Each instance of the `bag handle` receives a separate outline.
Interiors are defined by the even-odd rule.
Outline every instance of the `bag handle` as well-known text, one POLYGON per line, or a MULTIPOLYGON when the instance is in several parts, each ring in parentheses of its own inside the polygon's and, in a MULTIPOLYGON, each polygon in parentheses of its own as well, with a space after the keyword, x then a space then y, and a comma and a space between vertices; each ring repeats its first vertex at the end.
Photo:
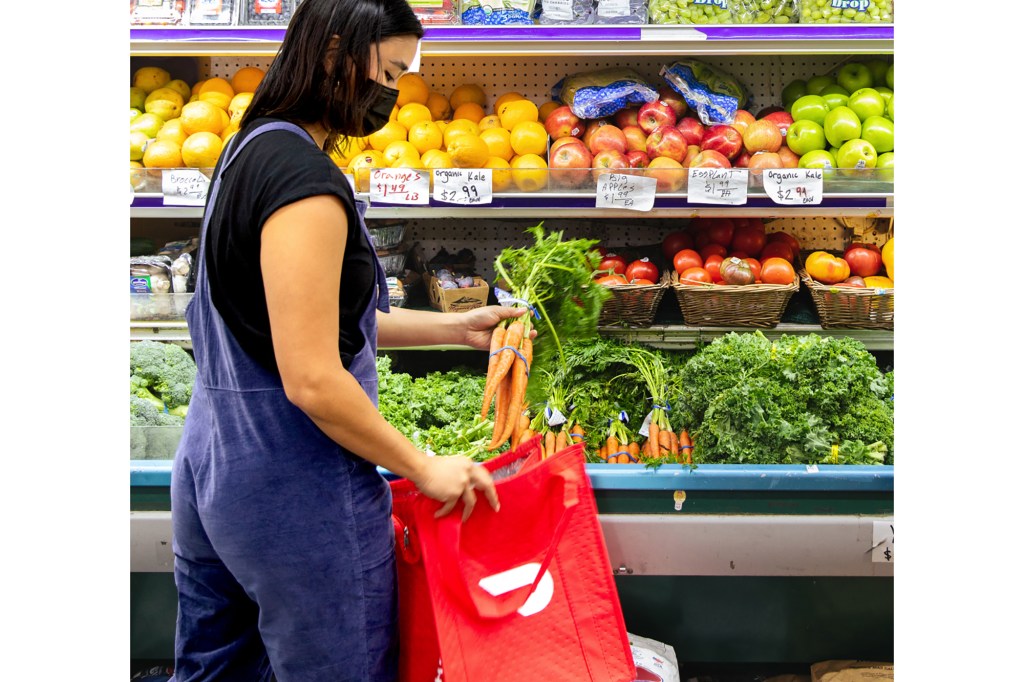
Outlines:
MULTIPOLYGON (((468 563, 462 549, 463 522, 456 510, 436 521, 437 557, 441 570, 442 581, 448 590, 454 593, 481 618, 498 619, 506 617, 520 609, 537 589, 554 557, 558 545, 566 531, 574 509, 579 503, 579 481, 574 471, 564 470, 547 476, 545 489, 537 496, 548 505, 555 504, 559 506, 558 518, 549 531, 550 540, 546 547, 538 548, 538 554, 543 550, 543 557, 529 590, 515 589, 496 595, 490 593, 481 585, 472 583, 464 570, 468 563)), ((538 518, 528 525, 535 530, 544 525, 544 514, 538 514, 538 518)), ((533 508, 540 509, 546 505, 538 505, 533 508)))

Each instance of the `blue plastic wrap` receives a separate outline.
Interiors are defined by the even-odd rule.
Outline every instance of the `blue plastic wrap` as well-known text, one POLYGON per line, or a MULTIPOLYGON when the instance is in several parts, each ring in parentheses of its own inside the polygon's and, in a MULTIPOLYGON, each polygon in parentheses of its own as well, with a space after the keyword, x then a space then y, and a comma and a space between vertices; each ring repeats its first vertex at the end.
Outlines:
POLYGON ((583 119, 595 119, 607 117, 630 105, 638 105, 659 99, 657 89, 648 84, 636 71, 622 66, 597 71, 570 75, 559 81, 552 89, 552 98, 568 105, 574 114, 583 119))
POLYGON ((535 6, 535 0, 460 0, 459 7, 462 24, 467 25, 496 25, 533 24, 533 17, 535 6))
POLYGON ((743 88, 736 79, 715 68, 696 59, 684 59, 662 68, 661 74, 672 88, 683 96, 690 108, 695 111, 704 125, 729 124, 733 122, 737 110, 743 108, 747 101, 747 96, 743 88))

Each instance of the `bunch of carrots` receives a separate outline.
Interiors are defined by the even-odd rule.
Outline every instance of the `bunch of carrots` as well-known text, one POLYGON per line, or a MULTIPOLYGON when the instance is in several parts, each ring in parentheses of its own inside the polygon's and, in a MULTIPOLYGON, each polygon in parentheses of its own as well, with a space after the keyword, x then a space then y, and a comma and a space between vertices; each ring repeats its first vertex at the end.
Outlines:
POLYGON ((625 425, 628 419, 623 411, 614 419, 609 419, 609 432, 606 440, 598 449, 598 458, 607 463, 637 463, 641 461, 641 449, 639 445, 629 432, 625 425))
POLYGON ((530 335, 531 327, 529 317, 509 319, 495 326, 490 340, 490 352, 480 416, 483 420, 489 416, 492 401, 495 405, 492 437, 486 449, 493 452, 511 440, 513 446, 520 442, 523 432, 528 429, 530 419, 527 415, 526 392, 533 352, 533 345, 530 335))

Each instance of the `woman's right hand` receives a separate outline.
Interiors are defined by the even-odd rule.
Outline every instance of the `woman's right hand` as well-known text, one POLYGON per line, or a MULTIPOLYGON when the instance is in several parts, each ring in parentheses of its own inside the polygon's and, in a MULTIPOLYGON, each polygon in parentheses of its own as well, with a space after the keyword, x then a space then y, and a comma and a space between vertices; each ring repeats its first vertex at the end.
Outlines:
POLYGON ((445 503, 435 514, 436 518, 448 514, 461 498, 464 502, 463 521, 469 518, 477 501, 476 491, 481 490, 495 512, 500 508, 498 497, 493 480, 487 469, 476 464, 465 456, 428 456, 421 473, 413 482, 419 491, 430 498, 445 503))

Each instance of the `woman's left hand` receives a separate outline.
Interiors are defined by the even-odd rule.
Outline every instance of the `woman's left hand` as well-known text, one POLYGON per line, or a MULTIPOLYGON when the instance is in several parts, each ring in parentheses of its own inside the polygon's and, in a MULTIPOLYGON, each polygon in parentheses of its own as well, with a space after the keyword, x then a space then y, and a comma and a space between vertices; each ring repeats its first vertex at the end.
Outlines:
MULTIPOLYGON (((528 312, 525 308, 492 305, 457 314, 464 318, 464 344, 480 350, 488 350, 490 346, 490 341, 494 327, 504 319, 522 316, 528 312)), ((536 337, 536 330, 531 329, 531 338, 536 337)))

